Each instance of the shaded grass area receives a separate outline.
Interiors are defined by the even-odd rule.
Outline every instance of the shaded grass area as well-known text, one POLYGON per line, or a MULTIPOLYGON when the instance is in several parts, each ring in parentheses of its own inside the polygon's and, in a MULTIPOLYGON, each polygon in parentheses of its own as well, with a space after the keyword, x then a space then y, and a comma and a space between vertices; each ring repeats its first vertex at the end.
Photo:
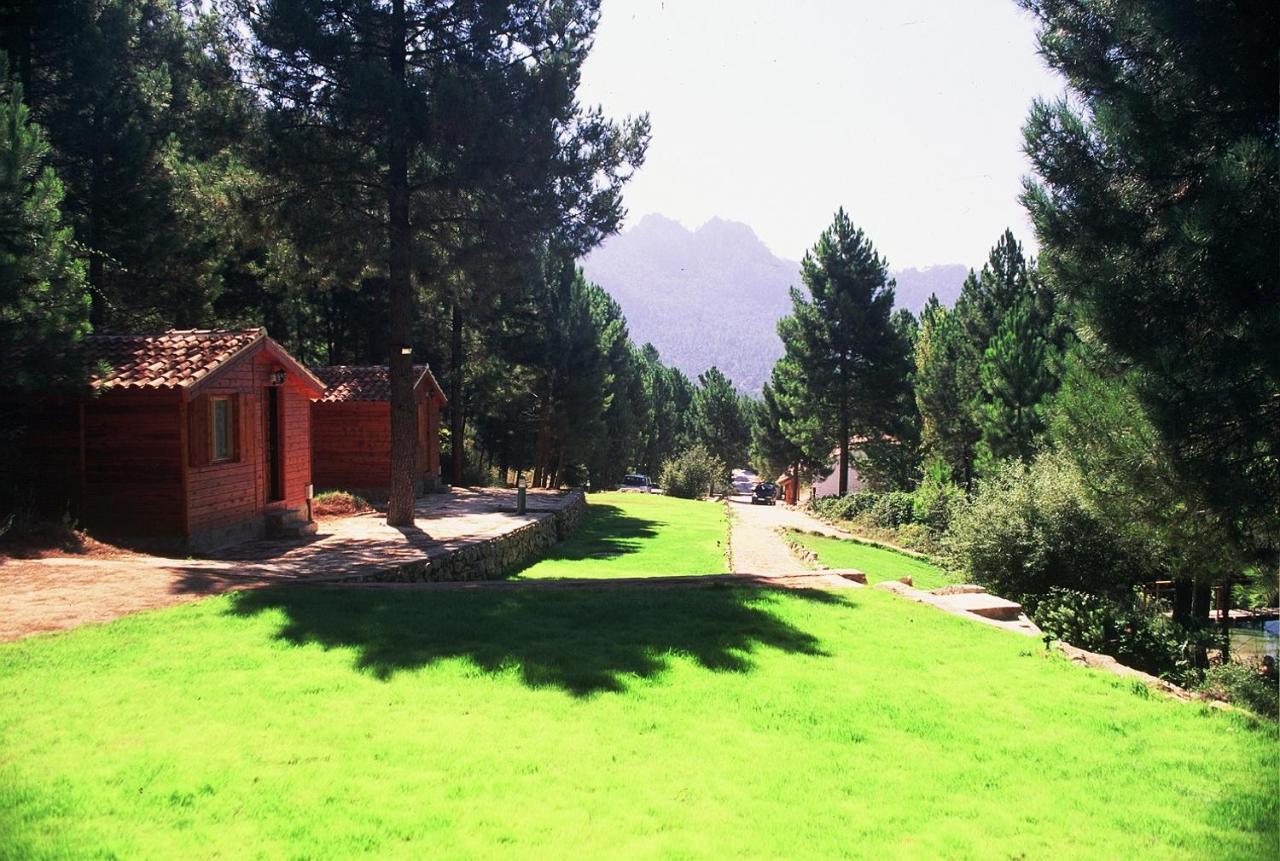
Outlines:
POLYGON ((946 571, 922 559, 918 559, 896 551, 850 540, 813 535, 791 531, 790 538, 818 555, 820 561, 832 568, 853 568, 863 571, 871 584, 888 580, 897 580, 905 576, 911 577, 916 588, 929 590, 956 582, 946 571))
POLYGON ((875 592, 783 592, 723 587, 697 590, 438 592, 285 588, 241 593, 0 647, 0 858, 116 857, 413 858, 529 857, 1218 858, 1275 858, 1280 737, 1272 724, 1150 696, 1115 677, 1078 668, 1025 640, 875 592))
POLYGON ((515 575, 521 578, 607 578, 724 573, 727 569, 725 550, 727 526, 723 504, 647 494, 609 492, 590 494, 588 510, 574 535, 554 547, 538 561, 518 571, 515 575))

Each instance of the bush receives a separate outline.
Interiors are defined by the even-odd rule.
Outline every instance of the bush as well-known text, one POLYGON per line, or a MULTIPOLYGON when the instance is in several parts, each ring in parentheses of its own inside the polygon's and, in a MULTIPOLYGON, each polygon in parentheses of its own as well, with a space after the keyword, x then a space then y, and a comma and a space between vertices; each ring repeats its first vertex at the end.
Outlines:
POLYGON ((974 499, 957 507, 943 545, 950 567, 996 594, 1026 603, 1054 588, 1075 589, 1097 595, 1127 596, 1135 585, 1158 576, 1142 547, 1136 547, 1120 530, 1097 515, 1088 502, 1076 466, 1059 454, 1047 451, 1028 467, 1012 463, 981 485, 974 499))
POLYGON ((841 520, 854 522, 864 526, 891 529, 915 522, 915 506, 912 494, 904 492, 881 493, 873 491, 860 491, 841 497, 825 497, 815 500, 810 509, 820 516, 832 520, 841 520))
POLYGON ((1208 668, 1202 682, 1197 686, 1198 690, 1210 696, 1248 709, 1258 714, 1275 720, 1280 718, 1280 691, 1274 678, 1256 667, 1234 662, 1208 668))
POLYGON ((869 525, 881 528, 894 529, 915 522, 915 500, 910 492, 894 491, 880 494, 868 513, 869 525))
POLYGON ((684 498, 700 498, 707 494, 712 485, 721 486, 729 472, 723 463, 701 444, 696 444, 667 463, 661 473, 660 485, 666 494, 684 498))
POLYGON ((831 520, 854 520, 872 508, 880 495, 871 491, 861 491, 843 496, 833 496, 817 498, 810 505, 810 509, 819 516, 831 520))
POLYGON ((924 476, 913 494, 913 520, 928 527, 933 537, 940 537, 949 527, 953 513, 964 501, 964 490, 952 481, 950 468, 944 461, 936 458, 924 464, 924 476))
POLYGON ((1193 629, 1180 625, 1163 615, 1160 605, 1136 591, 1121 599, 1105 597, 1070 589, 1052 588, 1045 595, 1036 597, 1028 606, 1028 611, 1038 626, 1049 636, 1086 650, 1110 655, 1123 664, 1186 686, 1199 680, 1207 649, 1221 647, 1221 637, 1216 628, 1193 629))

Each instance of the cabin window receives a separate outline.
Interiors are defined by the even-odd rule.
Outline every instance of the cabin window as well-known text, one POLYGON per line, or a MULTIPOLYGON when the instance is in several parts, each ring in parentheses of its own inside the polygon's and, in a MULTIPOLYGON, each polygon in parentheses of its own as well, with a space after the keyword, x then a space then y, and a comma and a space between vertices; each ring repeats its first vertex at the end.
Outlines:
POLYGON ((234 449, 234 431, 232 403, 230 397, 215 397, 210 399, 210 414, 211 430, 210 434, 211 448, 211 462, 227 461, 233 459, 234 449))

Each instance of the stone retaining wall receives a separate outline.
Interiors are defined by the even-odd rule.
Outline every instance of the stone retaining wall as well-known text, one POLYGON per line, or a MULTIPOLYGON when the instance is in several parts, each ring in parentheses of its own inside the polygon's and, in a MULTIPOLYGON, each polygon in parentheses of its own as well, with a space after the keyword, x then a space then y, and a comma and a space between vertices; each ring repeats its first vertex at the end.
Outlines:
POLYGON ((504 534, 437 555, 428 556, 379 571, 339 579, 338 582, 435 582, 489 580, 502 578, 521 565, 533 559, 558 542, 572 535, 578 526, 588 506, 582 491, 572 491, 565 506, 504 534))

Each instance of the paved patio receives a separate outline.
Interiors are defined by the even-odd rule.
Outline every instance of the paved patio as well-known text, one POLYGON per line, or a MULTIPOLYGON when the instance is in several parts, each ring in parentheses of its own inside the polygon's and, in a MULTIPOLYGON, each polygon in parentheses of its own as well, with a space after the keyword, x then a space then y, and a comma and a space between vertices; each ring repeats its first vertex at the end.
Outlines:
POLYGON ((378 571, 425 558, 433 558, 501 535, 559 511, 571 498, 558 493, 530 490, 526 515, 515 514, 515 491, 502 489, 457 489, 419 499, 417 524, 412 530, 387 526, 380 513, 321 520, 317 534, 304 539, 250 541, 207 558, 179 559, 138 554, 107 558, 68 556, 0 562, 0 641, 112 619, 131 612, 162 607, 232 590, 289 582, 325 582, 378 571))

